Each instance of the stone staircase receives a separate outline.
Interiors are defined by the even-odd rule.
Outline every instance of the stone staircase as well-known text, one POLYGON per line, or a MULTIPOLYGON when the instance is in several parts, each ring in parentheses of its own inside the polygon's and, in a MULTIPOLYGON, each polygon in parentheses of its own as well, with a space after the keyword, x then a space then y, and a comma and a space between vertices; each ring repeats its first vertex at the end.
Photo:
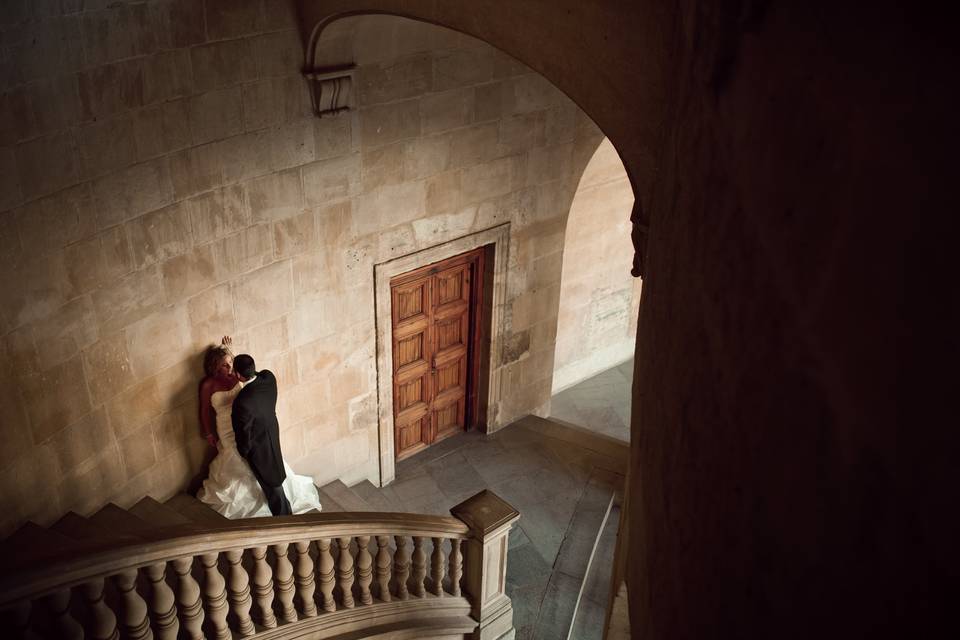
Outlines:
MULTIPOLYGON (((624 444, 559 422, 529 416, 490 437, 470 432, 445 441, 398 466, 397 482, 381 489, 366 481, 350 487, 338 480, 319 487, 323 515, 229 520, 188 494, 178 494, 162 502, 146 496, 128 509, 109 503, 88 517, 70 511, 47 528, 27 522, 4 542, 7 552, 0 562, 2 572, 12 572, 71 555, 79 556, 109 547, 139 549, 151 543, 194 537, 206 539, 220 531, 227 537, 240 530, 257 531, 301 518, 328 519, 342 513, 350 519, 368 515, 382 523, 424 511, 442 519, 465 495, 491 488, 523 513, 518 525, 510 533, 504 591, 511 598, 517 639, 602 638, 604 613, 609 600, 609 574, 616 538, 620 498, 628 453, 624 444), (416 509, 421 502, 430 508, 416 509)), ((199 584, 205 584, 200 554, 190 571, 199 584)), ((398 553, 394 535, 383 540, 385 552, 392 557, 398 553)), ((117 601, 116 586, 102 581, 108 598, 117 601)), ((310 561, 318 560, 317 550, 313 548, 310 561)), ((356 542, 351 542, 351 553, 357 554, 356 542)))

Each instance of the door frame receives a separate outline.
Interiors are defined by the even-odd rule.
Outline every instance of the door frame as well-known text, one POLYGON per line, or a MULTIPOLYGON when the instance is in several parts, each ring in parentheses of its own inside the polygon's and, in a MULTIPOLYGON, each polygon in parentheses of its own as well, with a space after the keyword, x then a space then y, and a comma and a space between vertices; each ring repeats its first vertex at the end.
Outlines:
POLYGON ((393 396, 392 310, 390 280, 397 276, 487 245, 493 245, 493 266, 486 269, 492 274, 491 309, 490 326, 487 334, 490 340, 489 359, 489 380, 486 402, 486 425, 477 424, 489 434, 503 426, 498 421, 501 394, 499 358, 502 338, 505 334, 505 317, 506 283, 509 251, 510 223, 501 225, 374 265, 377 358, 378 433, 380 472, 379 485, 384 486, 395 479, 394 415, 393 396))

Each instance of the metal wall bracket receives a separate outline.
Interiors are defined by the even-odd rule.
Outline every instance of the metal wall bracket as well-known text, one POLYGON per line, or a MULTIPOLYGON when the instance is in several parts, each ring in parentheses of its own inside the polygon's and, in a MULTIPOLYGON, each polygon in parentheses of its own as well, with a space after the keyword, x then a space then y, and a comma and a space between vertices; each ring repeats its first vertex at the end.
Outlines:
POLYGON ((308 84, 313 111, 317 118, 349 110, 353 104, 353 93, 355 64, 348 64, 338 66, 317 68, 305 70, 303 74, 308 84))

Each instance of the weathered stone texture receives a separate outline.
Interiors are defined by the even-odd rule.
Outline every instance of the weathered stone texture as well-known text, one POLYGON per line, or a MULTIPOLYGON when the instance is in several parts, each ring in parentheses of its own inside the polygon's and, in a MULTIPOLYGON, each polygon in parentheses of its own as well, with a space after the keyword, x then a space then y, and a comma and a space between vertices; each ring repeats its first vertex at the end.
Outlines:
POLYGON ((497 423, 542 408, 548 400, 552 360, 549 326, 557 314, 561 244, 535 241, 521 234, 548 219, 550 239, 566 213, 579 168, 571 147, 599 143, 597 131, 577 128, 576 108, 529 71, 488 46, 432 26, 384 16, 354 17, 331 26, 325 51, 357 60, 357 109, 334 117, 313 118, 301 71, 302 50, 289 9, 269 8, 259 0, 221 1, 158 0, 79 7, 69 20, 23 26, 39 37, 33 50, 11 41, 19 72, 0 95, 0 279, 0 352, 19 374, 0 368, 0 397, 14 423, 1 429, 0 476, 14 484, 1 528, 7 531, 28 515, 53 518, 65 507, 91 511, 110 499, 133 502, 148 492, 159 497, 182 490, 203 459, 205 443, 197 433, 197 393, 203 349, 226 334, 235 336, 235 352, 249 351, 281 380, 280 414, 287 457, 298 471, 314 474, 318 481, 375 478, 378 471, 373 265, 513 220, 521 259, 511 258, 509 276, 514 348, 525 344, 515 386, 507 388, 497 423), (25 486, 42 478, 22 465, 46 457, 51 460, 47 510, 25 505, 25 486), (46 43, 66 28, 80 60, 66 60, 46 43), (30 56, 59 60, 55 75, 30 56))

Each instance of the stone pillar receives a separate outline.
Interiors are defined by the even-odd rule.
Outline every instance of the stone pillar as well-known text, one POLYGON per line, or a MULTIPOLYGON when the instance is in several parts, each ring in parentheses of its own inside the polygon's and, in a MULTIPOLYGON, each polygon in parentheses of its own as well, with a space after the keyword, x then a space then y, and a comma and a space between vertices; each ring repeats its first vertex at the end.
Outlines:
POLYGON ((511 527, 520 517, 519 512, 490 490, 484 490, 451 509, 451 514, 470 526, 470 538, 464 542, 464 574, 462 587, 472 604, 471 616, 480 624, 472 636, 472 640, 512 640, 515 636, 512 618, 513 614, 511 599, 505 594, 505 579, 507 567, 508 535, 511 527))

